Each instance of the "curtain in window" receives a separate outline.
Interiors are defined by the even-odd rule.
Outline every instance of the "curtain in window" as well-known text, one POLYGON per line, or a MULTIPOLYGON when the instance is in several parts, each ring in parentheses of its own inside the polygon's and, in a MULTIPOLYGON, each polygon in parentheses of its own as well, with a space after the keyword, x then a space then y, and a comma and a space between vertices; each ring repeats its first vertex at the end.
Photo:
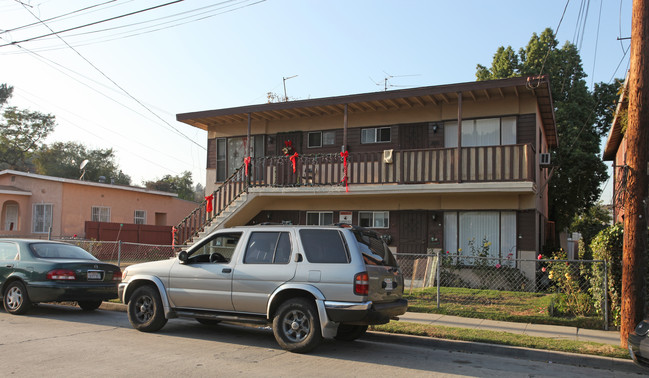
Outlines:
POLYGON ((508 259, 513 260, 517 258, 516 253, 517 238, 516 229, 516 214, 513 210, 509 212, 501 212, 501 225, 500 229, 501 235, 501 257, 512 266, 514 265, 514 261, 509 261, 508 259))
POLYGON ((491 146, 500 144, 500 118, 491 118, 487 119, 482 119, 467 121, 462 123, 462 145, 467 147, 476 146, 491 146))
POLYGON ((458 248, 457 243, 457 212, 444 212, 444 252, 449 252, 449 254, 453 254, 457 253, 458 248))
POLYGON ((445 141, 444 146, 447 148, 454 148, 458 147, 458 142, 457 138, 458 126, 457 122, 446 122, 444 126, 444 137, 445 141))
POLYGON ((499 212, 485 212, 474 211, 470 212, 460 212, 460 224, 459 243, 462 250, 462 255, 469 256, 478 256, 487 249, 487 257, 499 257, 500 245, 499 212))
POLYGON ((508 145, 517 144, 516 125, 516 117, 503 117, 501 120, 501 130, 502 135, 501 138, 502 140, 501 145, 508 145))

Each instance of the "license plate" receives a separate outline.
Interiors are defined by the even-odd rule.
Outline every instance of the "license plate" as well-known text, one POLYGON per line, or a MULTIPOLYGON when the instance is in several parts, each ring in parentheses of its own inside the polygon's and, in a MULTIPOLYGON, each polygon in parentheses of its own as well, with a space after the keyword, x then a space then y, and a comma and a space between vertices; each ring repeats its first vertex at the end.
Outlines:
POLYGON ((88 271, 87 275, 87 279, 90 280, 101 280, 102 278, 102 272, 100 271, 88 271))
POLYGON ((384 279, 385 287, 386 291, 390 291, 393 290, 393 282, 391 278, 386 278, 384 279))

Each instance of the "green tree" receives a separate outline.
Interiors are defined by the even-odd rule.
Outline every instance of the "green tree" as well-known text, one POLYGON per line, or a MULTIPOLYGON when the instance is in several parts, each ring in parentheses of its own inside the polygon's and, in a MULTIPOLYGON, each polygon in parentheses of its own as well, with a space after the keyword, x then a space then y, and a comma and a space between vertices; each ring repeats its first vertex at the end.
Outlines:
POLYGON ((109 182, 121 185, 130 185, 131 181, 130 177, 121 171, 115 161, 114 151, 111 149, 87 149, 84 145, 73 142, 57 142, 48 146, 46 145, 39 149, 34 160, 36 167, 38 173, 51 176, 64 178, 79 179, 82 173, 80 166, 84 160, 89 160, 85 167, 84 180, 98 182, 102 176, 109 182))
POLYGON ((574 215, 585 211, 596 202, 601 193, 600 184, 608 178, 606 166, 600 159, 600 139, 608 125, 607 122, 612 115, 610 103, 602 106, 600 101, 608 102, 619 84, 610 85, 601 83, 596 86, 594 93, 589 92, 585 79, 586 75, 577 48, 574 44, 567 42, 560 48, 553 31, 549 27, 539 35, 533 34, 527 46, 520 49, 516 55, 511 48, 498 48, 490 68, 478 64, 476 75, 478 80, 498 79, 516 76, 535 76, 541 73, 549 75, 551 84, 551 90, 554 103, 559 145, 552 153, 552 161, 555 167, 549 185, 549 198, 550 218, 556 222, 557 233, 569 226, 574 215))
POLYGON ((8 99, 12 96, 13 92, 13 87, 9 86, 5 83, 1 84, 0 85, 0 108, 6 103, 8 99))
POLYGON ((44 139, 54 130, 55 124, 55 117, 51 115, 29 110, 21 109, 12 106, 5 109, 0 120, 0 167, 25 171, 31 168, 30 162, 35 152, 42 144, 44 139))
POLYGON ((163 176, 162 178, 155 181, 148 181, 144 183, 145 187, 151 190, 155 190, 173 193, 177 193, 179 198, 192 201, 195 201, 195 195, 191 171, 186 171, 177 176, 167 175, 163 176))
POLYGON ((592 250, 590 249, 590 245, 594 237, 600 233, 603 230, 608 227, 611 220, 611 216, 607 210, 601 203, 595 205, 590 207, 583 213, 579 214, 574 217, 570 226, 570 230, 575 231, 580 233, 582 237, 582 243, 580 243, 580 258, 587 260, 592 260, 592 250))

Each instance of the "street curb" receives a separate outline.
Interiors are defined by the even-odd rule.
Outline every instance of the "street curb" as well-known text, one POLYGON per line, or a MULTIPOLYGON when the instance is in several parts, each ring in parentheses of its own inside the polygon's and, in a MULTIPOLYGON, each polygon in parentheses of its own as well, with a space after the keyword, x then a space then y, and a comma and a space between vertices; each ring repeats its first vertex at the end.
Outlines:
MULTIPOLYGON (((473 353, 504 356, 510 358, 524 359, 542 362, 553 363, 601 369, 640 374, 647 374, 647 370, 634 364, 631 360, 595 356, 580 354, 501 345, 443 339, 421 336, 398 334, 374 331, 368 331, 363 339, 368 341, 397 343, 403 345, 414 345, 467 353, 473 353)), ((110 311, 127 312, 127 306, 121 303, 103 302, 100 309, 110 311)))
POLYGON ((607 357, 603 357, 572 353, 492 344, 443 339, 421 336, 396 334, 374 331, 369 332, 362 338, 369 341, 396 343, 404 345, 415 345, 460 352, 496 355, 512 358, 532 360, 540 362, 555 363, 584 367, 602 369, 641 374, 648 374, 646 370, 636 365, 630 360, 607 357))

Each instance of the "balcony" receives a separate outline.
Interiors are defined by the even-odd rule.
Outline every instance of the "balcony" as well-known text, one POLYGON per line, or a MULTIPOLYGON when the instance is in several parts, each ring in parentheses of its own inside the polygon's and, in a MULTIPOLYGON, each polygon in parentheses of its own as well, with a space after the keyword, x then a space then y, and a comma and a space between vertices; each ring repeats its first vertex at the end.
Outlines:
MULTIPOLYGON (((516 145, 474 147, 411 150, 371 152, 350 152, 347 158, 347 177, 349 185, 378 184, 419 184, 472 182, 535 181, 535 157, 531 144, 516 145)), ((253 158, 249 166, 249 185, 255 187, 279 187, 329 185, 344 185, 345 169, 344 159, 338 154, 301 155, 292 160, 286 156, 278 156, 253 158)))

